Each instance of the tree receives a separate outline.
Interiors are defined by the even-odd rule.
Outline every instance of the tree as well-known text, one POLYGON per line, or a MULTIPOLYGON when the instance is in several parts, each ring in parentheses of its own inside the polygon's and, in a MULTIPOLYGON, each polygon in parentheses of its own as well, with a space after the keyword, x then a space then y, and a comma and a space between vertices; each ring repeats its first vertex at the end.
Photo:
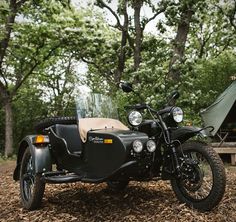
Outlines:
POLYGON ((12 0, 7 3, 5 3, 1 9, 1 13, 3 12, 1 21, 3 21, 3 35, 1 36, 0 43, 0 96, 4 107, 5 115, 5 155, 6 157, 12 154, 13 150, 13 131, 12 133, 13 125, 12 100, 18 91, 28 78, 28 77, 34 73, 38 66, 49 58, 57 49, 61 45, 57 40, 49 42, 47 32, 48 30, 46 25, 42 26, 37 26, 33 25, 33 20, 31 16, 29 21, 25 22, 24 19, 27 15, 30 16, 29 11, 26 10, 32 2, 24 0, 18 1, 12 0), (23 16, 23 21, 18 21, 20 15, 23 16), (16 19, 18 15, 18 20, 16 19))
POLYGON ((75 109, 74 96, 76 92, 76 86, 78 85, 79 79, 75 70, 79 67, 73 56, 73 54, 69 54, 63 53, 63 57, 59 59, 51 58, 54 62, 50 61, 47 68, 43 69, 35 83, 36 88, 41 91, 42 97, 46 98, 47 104, 47 116, 66 116, 75 115, 75 109))
POLYGON ((176 17, 171 17, 172 22, 175 24, 177 23, 177 30, 175 38, 173 41, 173 51, 172 55, 170 59, 169 68, 169 72, 168 74, 170 79, 171 79, 178 83, 180 80, 180 75, 181 70, 180 69, 180 64, 184 63, 184 58, 187 39, 190 29, 190 25, 193 19, 193 16, 199 8, 202 8, 202 1, 198 0, 192 1, 181 0, 177 6, 177 10, 176 14, 180 16, 178 17, 177 15, 177 22, 175 18, 176 17))
MULTIPOLYGON (((119 84, 121 79, 124 72, 138 72, 139 68, 142 61, 142 53, 143 33, 147 24, 154 19, 160 14, 164 11, 167 6, 166 1, 162 1, 157 5, 150 1, 146 1, 142 0, 132 1, 124 0, 119 2, 116 10, 109 6, 109 1, 97 0, 97 4, 100 8, 104 8, 108 10, 114 17, 116 21, 116 25, 109 25, 112 27, 117 29, 121 34, 121 39, 118 48, 114 48, 117 59, 115 71, 110 73, 113 77, 115 84, 119 84), (152 9, 153 15, 148 18, 141 16, 141 10, 144 4, 145 4, 152 9), (127 61, 132 57, 133 59, 133 65, 127 65, 127 61), (129 15, 128 10, 130 6, 134 11, 133 15, 129 15)), ((138 74, 136 77, 138 78, 138 74)), ((98 66, 98 64, 95 65, 98 66)))
POLYGON ((37 85, 34 78, 29 77, 26 81, 18 91, 12 102, 14 120, 13 125, 14 129, 13 142, 13 147, 18 147, 19 143, 27 134, 31 134, 35 133, 34 128, 37 120, 41 120, 43 117, 47 116, 49 111, 48 108, 48 104, 45 100, 43 96, 42 90, 37 88, 39 84, 38 82, 37 85))
MULTIPOLYGON (((81 45, 81 53, 85 56, 91 52, 93 42, 92 35, 95 39, 94 28, 97 24, 92 25, 91 23, 87 24, 85 20, 82 16, 86 13, 81 14, 69 5, 67 0, 49 1, 11 0, 9 3, 4 3, 1 8, 1 17, 0 21, 3 28, 3 33, 0 37, 0 99, 4 107, 5 117, 5 156, 11 155, 13 148, 12 144, 13 138, 12 127, 13 129, 13 123, 12 102, 18 91, 25 83, 30 76, 38 74, 41 65, 47 61, 53 56, 60 54, 62 48, 66 48, 74 53, 71 47, 77 45, 78 49, 81 45), (84 41, 87 41, 89 39, 88 43, 85 47, 84 41), (86 31, 86 38, 82 33, 86 31)), ((78 58, 79 53, 76 52, 78 58)))
MULTIPOLYGON (((3 63, 6 61, 7 51, 11 42, 11 36, 13 32, 13 25, 15 21, 17 14, 20 10, 25 2, 24 0, 19 1, 11 0, 8 5, 5 1, 1 8, 1 13, 3 16, 0 21, 4 22, 3 26, 3 33, 0 40, 0 74, 1 78, 0 85, 0 93, 2 102, 4 107, 5 115, 5 156, 8 156, 12 151, 12 143, 13 139, 12 132, 13 122, 11 101, 13 96, 17 91, 20 86, 23 82, 25 78, 22 78, 19 74, 14 86, 15 87, 9 86, 11 84, 7 80, 8 73, 7 72, 8 65, 3 63), (11 90, 10 92, 10 88, 14 88, 11 90)), ((27 76, 30 71, 25 75, 27 76)))
POLYGON ((207 58, 216 57, 225 51, 229 50, 233 50, 235 46, 235 40, 234 36, 235 34, 235 30, 230 23, 228 17, 222 12, 222 8, 226 9, 226 6, 233 7, 230 1, 226 3, 222 1, 218 2, 218 0, 209 0, 207 4, 200 10, 195 13, 194 21, 192 25, 191 29, 189 33, 189 37, 188 46, 186 50, 187 57, 193 61, 193 62, 203 58, 207 58))

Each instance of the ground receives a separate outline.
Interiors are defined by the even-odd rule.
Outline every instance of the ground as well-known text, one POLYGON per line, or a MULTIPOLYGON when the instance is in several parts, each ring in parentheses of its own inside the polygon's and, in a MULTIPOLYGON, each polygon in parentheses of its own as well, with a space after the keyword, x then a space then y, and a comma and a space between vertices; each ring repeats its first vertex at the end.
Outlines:
POLYGON ((22 209, 19 197, 19 183, 12 180, 12 175, 15 163, 11 161, 0 164, 0 221, 77 221, 129 221, 185 221, 189 222, 194 221, 202 221, 206 222, 211 221, 219 221, 236 222, 236 167, 226 167, 227 177, 227 186, 225 195, 219 206, 210 212, 205 213, 201 213, 195 210, 189 208, 177 201, 171 188, 169 182, 143 182, 145 183, 132 182, 126 190, 118 194, 111 193, 107 188, 105 184, 94 185, 78 183, 58 185, 47 185, 41 209, 32 212, 22 209))

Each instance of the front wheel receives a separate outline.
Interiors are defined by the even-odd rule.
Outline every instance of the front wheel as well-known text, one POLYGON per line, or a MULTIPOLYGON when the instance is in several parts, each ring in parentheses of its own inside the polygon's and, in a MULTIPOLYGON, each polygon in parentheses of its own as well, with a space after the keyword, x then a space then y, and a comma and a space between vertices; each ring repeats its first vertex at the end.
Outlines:
POLYGON ((215 207, 219 203, 223 197, 225 190, 226 182, 226 178, 224 166, 222 161, 217 153, 210 147, 205 143, 194 141, 183 143, 182 147, 186 162, 185 160, 181 167, 182 176, 181 179, 172 179, 171 184, 174 192, 179 201, 185 203, 189 206, 197 209, 201 211, 208 211, 215 207))
POLYGON ((34 210, 38 208, 41 204, 45 188, 45 184, 41 179, 41 175, 35 174, 34 166, 31 153, 29 148, 26 148, 22 161, 20 171, 20 195, 22 204, 24 208, 30 210, 34 210))

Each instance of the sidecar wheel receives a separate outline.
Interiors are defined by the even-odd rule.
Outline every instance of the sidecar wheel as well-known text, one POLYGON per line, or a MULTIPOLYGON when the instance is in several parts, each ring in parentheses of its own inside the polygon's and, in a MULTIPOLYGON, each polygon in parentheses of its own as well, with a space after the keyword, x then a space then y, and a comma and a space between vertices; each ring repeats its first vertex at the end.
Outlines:
POLYGON ((197 209, 201 211, 208 211, 215 207, 219 203, 223 197, 225 190, 226 182, 226 178, 224 166, 222 161, 219 156, 212 148, 208 146, 204 143, 195 141, 191 141, 184 144, 182 146, 184 154, 185 155, 199 163, 193 166, 189 165, 186 169, 183 169, 185 174, 189 175, 188 179, 175 179, 171 180, 171 184, 176 196, 179 201, 185 203, 189 206, 197 209))
POLYGON ((116 192, 122 191, 123 190, 128 186, 129 182, 128 180, 124 180, 120 181, 107 181, 108 188, 113 191, 116 192))
POLYGON ((25 151, 22 161, 20 171, 20 195, 22 204, 24 208, 30 210, 34 210, 40 207, 44 192, 45 188, 45 184, 41 179, 41 175, 36 175, 34 171, 34 165, 32 160, 32 156, 28 147, 25 151))

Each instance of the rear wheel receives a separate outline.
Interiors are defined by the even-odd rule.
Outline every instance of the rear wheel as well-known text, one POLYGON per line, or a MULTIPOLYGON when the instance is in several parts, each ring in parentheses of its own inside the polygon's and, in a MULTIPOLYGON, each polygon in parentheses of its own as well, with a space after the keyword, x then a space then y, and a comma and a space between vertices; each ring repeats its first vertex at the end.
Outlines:
POLYGON ((28 147, 25 151, 22 161, 20 171, 20 191, 21 201, 24 208, 29 210, 33 210, 38 208, 41 204, 45 188, 45 184, 41 179, 41 175, 39 175, 35 174, 35 171, 31 153, 29 148, 28 147))
POLYGON ((128 180, 122 180, 117 181, 108 181, 107 184, 109 189, 115 192, 118 192, 123 190, 128 186, 129 182, 128 180))
POLYGON ((182 165, 181 169, 182 173, 182 179, 174 179, 171 181, 172 187, 179 201, 185 203, 189 206, 197 209, 201 211, 208 211, 215 207, 219 203, 223 197, 225 191, 226 179, 225 170, 222 161, 219 156, 211 147, 207 146, 207 144, 195 141, 185 143, 182 147, 186 160, 182 165))

